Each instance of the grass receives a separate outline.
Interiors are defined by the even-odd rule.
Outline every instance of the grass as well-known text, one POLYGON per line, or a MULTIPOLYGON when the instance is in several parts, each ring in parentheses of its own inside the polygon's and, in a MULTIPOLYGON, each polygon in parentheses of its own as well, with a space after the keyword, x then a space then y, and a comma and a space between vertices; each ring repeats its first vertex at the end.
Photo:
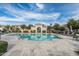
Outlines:
POLYGON ((0 55, 4 54, 7 50, 8 44, 6 41, 0 41, 0 55))

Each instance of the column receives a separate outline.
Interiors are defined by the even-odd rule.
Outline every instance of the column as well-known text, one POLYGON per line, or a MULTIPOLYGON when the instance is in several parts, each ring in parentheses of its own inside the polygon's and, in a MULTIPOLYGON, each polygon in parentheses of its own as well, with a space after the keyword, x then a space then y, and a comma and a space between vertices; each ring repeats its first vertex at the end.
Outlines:
POLYGON ((47 33, 47 25, 46 27, 46 35, 47 33))
POLYGON ((42 26, 41 28, 41 35, 42 33, 42 26))
POLYGON ((37 33, 37 26, 36 28, 36 35, 37 33))

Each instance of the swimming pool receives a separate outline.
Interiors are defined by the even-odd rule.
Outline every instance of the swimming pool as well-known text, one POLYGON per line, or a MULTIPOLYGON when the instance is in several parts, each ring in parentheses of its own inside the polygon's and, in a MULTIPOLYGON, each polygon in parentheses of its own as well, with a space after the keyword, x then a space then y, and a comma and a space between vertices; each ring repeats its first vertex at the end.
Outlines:
POLYGON ((46 41, 57 40, 59 37, 55 35, 51 34, 17 34, 18 38, 25 40, 29 40, 36 41, 46 41))

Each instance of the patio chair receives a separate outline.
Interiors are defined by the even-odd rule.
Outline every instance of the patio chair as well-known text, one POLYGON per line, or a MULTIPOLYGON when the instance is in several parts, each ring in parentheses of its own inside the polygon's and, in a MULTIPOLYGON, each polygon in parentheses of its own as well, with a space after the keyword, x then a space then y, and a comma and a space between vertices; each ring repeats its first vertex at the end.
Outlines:
POLYGON ((77 40, 78 42, 79 40, 79 36, 75 33, 77 32, 73 33, 73 39, 77 40))

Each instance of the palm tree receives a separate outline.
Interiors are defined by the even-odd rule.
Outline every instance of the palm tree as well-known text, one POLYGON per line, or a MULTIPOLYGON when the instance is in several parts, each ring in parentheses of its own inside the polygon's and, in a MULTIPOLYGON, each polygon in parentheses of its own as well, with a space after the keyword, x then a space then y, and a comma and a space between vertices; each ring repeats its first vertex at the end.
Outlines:
POLYGON ((50 33, 51 33, 51 29, 53 29, 52 25, 51 23, 48 27, 47 25, 47 32, 50 33))

